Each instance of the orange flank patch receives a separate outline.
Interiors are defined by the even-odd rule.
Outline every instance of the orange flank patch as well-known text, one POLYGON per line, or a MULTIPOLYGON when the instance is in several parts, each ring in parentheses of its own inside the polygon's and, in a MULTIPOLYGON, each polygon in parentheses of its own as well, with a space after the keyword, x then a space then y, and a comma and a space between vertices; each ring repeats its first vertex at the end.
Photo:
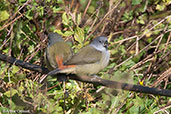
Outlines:
POLYGON ((58 65, 58 68, 62 70, 62 69, 71 68, 75 67, 75 65, 63 65, 63 58, 58 56, 56 56, 56 61, 58 65))

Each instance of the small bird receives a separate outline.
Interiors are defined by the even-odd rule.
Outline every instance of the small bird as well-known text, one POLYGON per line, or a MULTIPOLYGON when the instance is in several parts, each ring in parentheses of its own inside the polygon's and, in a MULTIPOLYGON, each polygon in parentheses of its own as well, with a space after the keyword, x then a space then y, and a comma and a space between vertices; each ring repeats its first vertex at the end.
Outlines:
POLYGON ((48 46, 46 50, 44 58, 45 58, 45 61, 47 66, 50 71, 55 69, 56 68, 62 69, 67 68, 64 66, 64 62, 65 64, 72 56, 72 51, 70 46, 65 42, 64 41, 59 34, 58 34, 54 32, 50 32, 48 35, 48 46))
POLYGON ((60 69, 56 69, 48 73, 48 75, 53 75, 59 73, 65 73, 70 74, 68 73, 79 75, 92 75, 96 74, 101 70, 105 68, 108 64, 109 62, 110 54, 108 50, 108 41, 107 37, 102 36, 98 36, 100 37, 97 37, 88 45, 82 48, 79 52, 72 56, 73 57, 64 64, 66 65, 70 65, 73 67, 69 67, 62 70, 60 69))
MULTIPOLYGON (((64 41, 59 34, 52 32, 48 34, 48 46, 46 50, 44 58, 45 58, 45 61, 47 66, 50 71, 56 69, 56 68, 61 69, 69 68, 71 66, 69 65, 65 66, 64 63, 66 63, 72 56, 72 51, 70 46, 65 42, 64 41)), ((66 75, 65 75, 62 74, 57 76, 58 81, 62 81, 64 85, 64 94, 65 92, 65 85, 66 75)), ((40 82, 40 83, 44 81, 43 80, 47 77, 47 75, 41 79, 40 82)), ((55 74, 54 76, 56 76, 55 74)))

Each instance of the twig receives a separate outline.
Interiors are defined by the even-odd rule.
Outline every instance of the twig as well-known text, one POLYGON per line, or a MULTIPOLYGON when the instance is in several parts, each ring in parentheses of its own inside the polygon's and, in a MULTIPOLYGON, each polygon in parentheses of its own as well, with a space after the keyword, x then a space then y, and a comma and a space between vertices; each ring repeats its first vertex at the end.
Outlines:
POLYGON ((10 25, 23 16, 23 14, 20 15, 13 20, 7 24, 0 28, 0 31, 9 26, 10 25))
MULTIPOLYGON (((104 86, 111 88, 127 90, 127 91, 131 91, 145 93, 156 95, 167 96, 171 97, 171 90, 164 89, 150 88, 145 86, 137 85, 136 85, 125 83, 113 81, 103 79, 97 76, 93 77, 95 76, 84 76, 70 75, 66 75, 69 76, 69 79, 75 80, 83 82, 91 83, 104 86)), ((15 61, 15 65, 19 66, 23 68, 38 72, 43 74, 47 74, 49 72, 47 68, 42 67, 38 65, 33 64, 26 62, 24 62, 20 60, 18 60, 12 57, 10 57, 6 55, 0 53, 0 60, 10 63, 10 64, 14 64, 15 61)), ((60 77, 60 74, 59 75, 60 77)))
POLYGON ((166 50, 168 47, 169 42, 171 38, 171 33, 170 31, 168 38, 168 39, 165 45, 164 54, 166 51, 166 50))
POLYGON ((114 9, 112 9, 106 13, 106 14, 101 21, 97 24, 89 35, 88 35, 86 39, 88 39, 95 31, 101 24, 109 15, 111 13, 112 13, 115 8, 120 4, 121 0, 119 0, 117 4, 112 8, 114 9))
POLYGON ((91 0, 89 0, 85 10, 83 14, 82 19, 84 19, 85 15, 86 14, 91 2, 91 0))

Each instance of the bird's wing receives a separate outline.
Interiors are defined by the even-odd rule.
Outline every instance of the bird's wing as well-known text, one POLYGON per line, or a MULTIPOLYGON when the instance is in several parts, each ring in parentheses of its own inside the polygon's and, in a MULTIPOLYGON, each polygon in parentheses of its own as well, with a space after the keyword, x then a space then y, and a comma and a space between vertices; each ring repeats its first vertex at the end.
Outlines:
POLYGON ((87 46, 83 48, 69 60, 66 64, 69 65, 77 65, 90 64, 100 61, 100 60, 102 56, 102 52, 95 49, 95 48, 91 46, 87 46))

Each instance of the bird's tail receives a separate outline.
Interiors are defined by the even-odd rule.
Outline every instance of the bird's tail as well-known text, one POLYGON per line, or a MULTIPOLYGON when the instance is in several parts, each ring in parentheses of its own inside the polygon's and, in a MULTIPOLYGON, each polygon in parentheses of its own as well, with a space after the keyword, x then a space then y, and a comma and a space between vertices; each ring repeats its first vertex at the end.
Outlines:
POLYGON ((51 71, 46 75, 55 75, 61 73, 74 74, 75 74, 75 69, 76 71, 75 67, 71 67, 63 69, 62 70, 58 68, 51 71))

